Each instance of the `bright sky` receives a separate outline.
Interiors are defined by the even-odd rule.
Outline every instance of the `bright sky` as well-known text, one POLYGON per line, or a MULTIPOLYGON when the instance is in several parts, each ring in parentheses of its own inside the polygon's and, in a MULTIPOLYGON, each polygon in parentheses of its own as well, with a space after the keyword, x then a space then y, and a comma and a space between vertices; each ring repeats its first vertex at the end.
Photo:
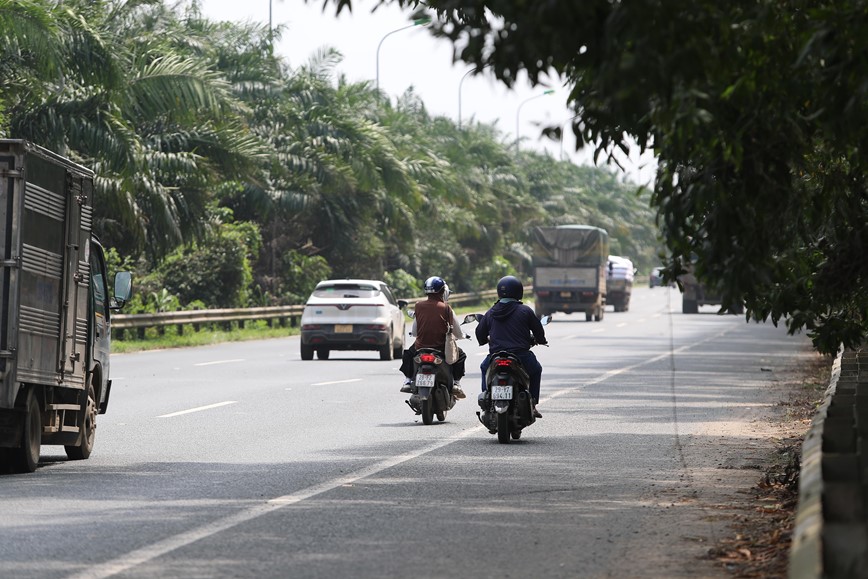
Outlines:
MULTIPOLYGON (((352 14, 344 10, 339 18, 335 16, 335 5, 330 2, 324 12, 322 0, 306 3, 302 0, 199 0, 203 14, 211 20, 268 23, 270 9, 272 25, 286 28, 275 50, 293 66, 304 64, 321 48, 332 47, 343 53, 344 60, 336 69, 351 81, 379 81, 379 86, 393 101, 412 86, 431 114, 446 116, 463 123, 473 120, 495 124, 508 140, 514 140, 518 131, 522 147, 548 151, 556 158, 569 159, 578 164, 592 164, 590 151, 575 152, 573 134, 566 129, 563 143, 540 137, 541 126, 565 126, 572 114, 565 104, 568 92, 559 85, 531 87, 527 82, 509 91, 490 75, 465 75, 471 68, 463 63, 452 63, 452 45, 446 40, 436 39, 422 26, 412 26, 410 14, 393 5, 379 7, 373 14, 374 0, 354 0, 352 14), (554 94, 544 95, 546 89, 554 89, 554 94)), ((653 160, 646 159, 629 161, 628 176, 632 181, 645 184, 653 177, 653 160)))

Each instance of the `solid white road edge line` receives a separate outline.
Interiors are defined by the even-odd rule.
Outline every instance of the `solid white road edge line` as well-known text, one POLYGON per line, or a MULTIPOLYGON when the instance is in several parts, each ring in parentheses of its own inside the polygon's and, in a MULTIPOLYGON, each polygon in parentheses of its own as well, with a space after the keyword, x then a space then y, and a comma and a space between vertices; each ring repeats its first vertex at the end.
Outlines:
POLYGON ((176 412, 159 416, 157 418, 168 418, 191 413, 207 410, 224 406, 237 403, 237 401, 224 401, 226 402, 217 403, 205 406, 198 407, 186 410, 176 412))
MULTIPOLYGON (((160 556, 267 514, 335 489, 358 481, 468 437, 484 427, 480 424, 455 435, 416 450, 384 460, 350 474, 279 497, 246 509, 240 512, 154 543, 73 575, 68 579, 102 579, 122 572, 152 560, 160 556)), ((733 326, 698 342, 653 357, 641 362, 605 373, 589 381, 576 381, 585 385, 593 385, 620 374, 658 361, 718 338, 733 330, 733 326)), ((542 399, 542 403, 574 390, 574 388, 563 388, 542 399)))

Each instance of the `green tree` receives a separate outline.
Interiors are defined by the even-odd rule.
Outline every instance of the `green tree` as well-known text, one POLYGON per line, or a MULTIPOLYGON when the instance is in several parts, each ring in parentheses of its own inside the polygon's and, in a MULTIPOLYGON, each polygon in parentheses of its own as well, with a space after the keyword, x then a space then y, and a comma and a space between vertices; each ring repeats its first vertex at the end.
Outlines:
MULTIPOLYGON (((864 79, 867 75, 864 3, 845 0, 734 1, 682 0, 674 2, 506 2, 495 0, 394 0, 403 7, 432 9, 437 15, 431 31, 454 41, 456 57, 479 68, 486 67, 509 86, 523 70, 535 84, 545 75, 562 79, 570 89, 568 102, 577 115, 574 127, 579 142, 594 145, 597 157, 613 159, 615 151, 626 151, 631 138, 643 149, 652 147, 660 160, 651 203, 656 209, 673 273, 694 261, 699 277, 722 288, 726 306, 745 299, 749 316, 786 322, 791 332, 805 327, 819 350, 832 353, 840 343, 853 347, 868 337, 868 260, 863 258, 868 236, 865 141, 868 112, 864 79)), ((351 5, 351 0, 332 0, 338 11, 351 5)))

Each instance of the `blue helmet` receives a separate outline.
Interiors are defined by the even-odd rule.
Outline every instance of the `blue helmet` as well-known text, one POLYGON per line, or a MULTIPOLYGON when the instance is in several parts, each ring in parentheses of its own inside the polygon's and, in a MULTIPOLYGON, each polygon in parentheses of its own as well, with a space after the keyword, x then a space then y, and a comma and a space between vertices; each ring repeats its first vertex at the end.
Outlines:
POLYGON ((498 298, 512 298, 517 300, 521 300, 523 296, 523 286, 520 280, 514 276, 505 276, 498 281, 497 286, 497 292, 498 298))
POLYGON ((425 280, 424 285, 424 290, 426 294, 437 294, 441 293, 446 286, 445 281, 441 277, 437 276, 432 276, 425 280))

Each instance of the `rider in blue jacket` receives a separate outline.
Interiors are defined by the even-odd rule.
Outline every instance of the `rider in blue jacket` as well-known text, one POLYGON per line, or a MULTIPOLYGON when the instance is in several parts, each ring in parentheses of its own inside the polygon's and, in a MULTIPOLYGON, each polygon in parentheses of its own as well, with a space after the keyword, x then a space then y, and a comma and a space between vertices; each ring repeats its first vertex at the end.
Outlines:
MULTIPOLYGON (((544 328, 532 309, 520 301, 523 296, 523 287, 521 281, 513 276, 505 276, 497 284, 498 301, 483 315, 476 328, 476 336, 480 345, 489 344, 489 354, 507 350, 517 356, 530 377, 530 392, 534 402, 534 413, 537 418, 542 417, 535 407, 539 400, 542 368, 531 349, 532 343, 547 344, 544 328)), ((480 367, 482 372, 482 391, 486 391, 486 372, 491 360, 490 354, 483 361, 480 367)))

